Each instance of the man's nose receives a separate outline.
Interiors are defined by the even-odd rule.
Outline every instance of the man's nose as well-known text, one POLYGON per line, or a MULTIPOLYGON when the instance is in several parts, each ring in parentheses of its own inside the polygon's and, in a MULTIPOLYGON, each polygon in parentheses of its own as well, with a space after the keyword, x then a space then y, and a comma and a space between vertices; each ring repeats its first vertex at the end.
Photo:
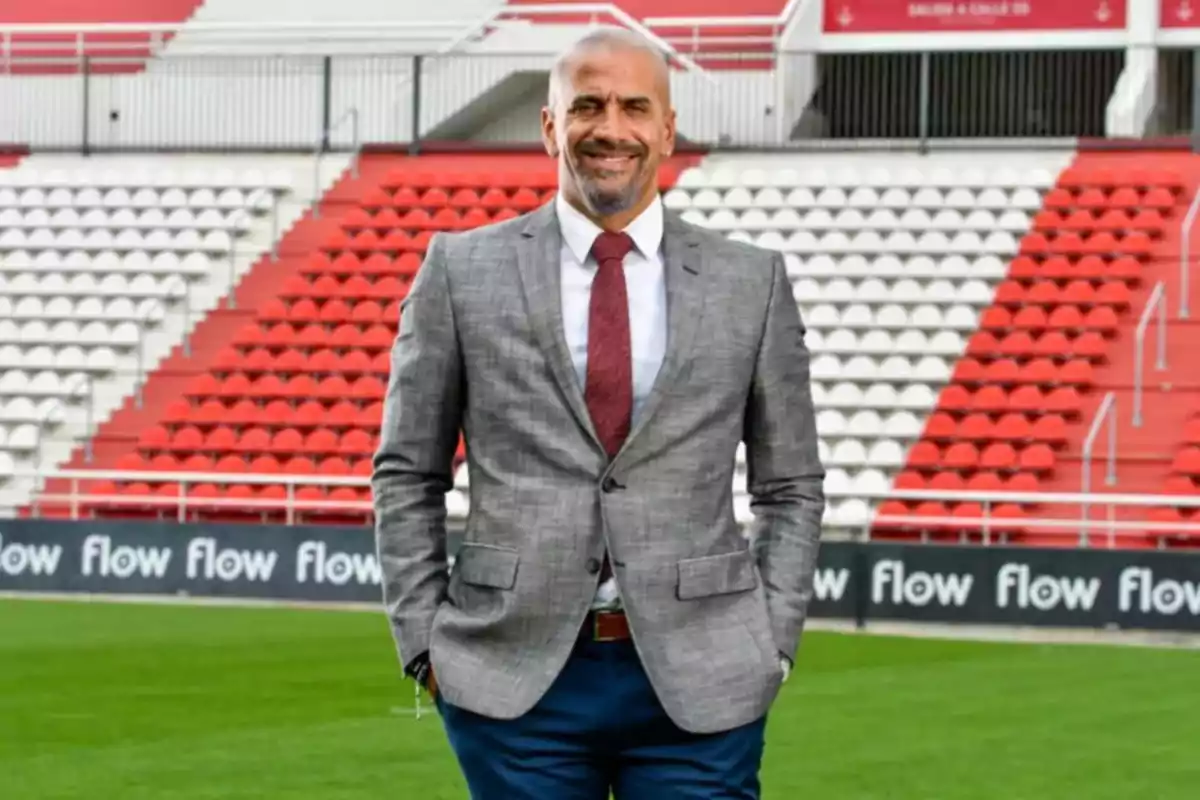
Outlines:
POLYGON ((612 101, 606 104, 603 113, 594 130, 594 136, 598 139, 606 139, 613 144, 619 144, 629 140, 628 129, 628 118, 619 102, 612 101))

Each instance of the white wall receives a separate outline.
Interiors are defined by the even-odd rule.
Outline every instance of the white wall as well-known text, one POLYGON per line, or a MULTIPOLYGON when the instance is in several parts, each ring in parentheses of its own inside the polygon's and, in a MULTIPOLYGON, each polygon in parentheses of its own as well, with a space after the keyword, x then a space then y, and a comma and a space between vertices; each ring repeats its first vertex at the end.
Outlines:
POLYGON ((1124 68, 1115 86, 1106 109, 1105 135, 1110 138, 1139 137, 1145 135, 1154 111, 1157 97, 1157 84, 1158 55, 1156 50, 1139 50, 1131 49, 1127 54, 1124 68))
POLYGON ((812 99, 819 85, 818 65, 819 61, 818 52, 822 35, 823 19, 823 3, 818 0, 800 0, 800 4, 786 26, 780 44, 781 55, 779 90, 781 95, 778 102, 780 110, 780 138, 786 140, 799 121, 812 99))
POLYGON ((495 115, 484 121, 482 127, 470 134, 471 141, 500 143, 521 142, 541 142, 540 118, 541 110, 545 103, 546 95, 544 88, 538 88, 525 94, 514 103, 509 104, 507 112, 495 115))
POLYGON ((1160 0, 1128 0, 1127 11, 1129 37, 1124 68, 1115 86, 1106 111, 1106 135, 1110 137, 1138 137, 1145 134, 1153 116, 1158 95, 1158 52, 1155 46, 1159 25, 1160 0))

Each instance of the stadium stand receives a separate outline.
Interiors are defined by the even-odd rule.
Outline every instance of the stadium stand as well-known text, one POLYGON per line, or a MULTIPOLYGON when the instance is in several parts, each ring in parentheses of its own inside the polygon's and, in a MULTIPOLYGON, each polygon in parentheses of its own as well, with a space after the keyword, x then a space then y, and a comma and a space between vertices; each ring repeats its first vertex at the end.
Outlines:
MULTIPOLYGON (((79 116, 87 147, 236 148, 340 148, 323 166, 311 156, 36 156, 0 173, 0 491, 17 507, 68 488, 62 480, 39 486, 15 475, 61 467, 134 471, 137 477, 89 483, 86 504, 39 501, 32 513, 184 519, 362 522, 368 512, 366 487, 400 304, 432 234, 509 218, 546 202, 555 189, 550 162, 528 152, 398 155, 396 146, 420 139, 533 143, 549 54, 591 23, 616 20, 666 42, 684 137, 716 147, 707 156, 681 156, 660 176, 666 203, 691 221, 783 253, 808 333, 831 530, 886 538, 961 541, 1001 534, 1006 541, 1051 546, 1075 543, 1080 507, 1060 502, 901 499, 895 491, 1055 494, 1108 488, 1099 450, 1085 457, 1084 443, 1108 397, 1115 398, 1120 491, 1194 495, 1200 478, 1200 386, 1188 372, 1195 326, 1172 318, 1166 371, 1146 367, 1144 424, 1131 424, 1135 333, 1156 291, 1174 307, 1180 299, 1180 228, 1200 184, 1195 155, 1179 151, 1103 152, 1075 139, 916 153, 870 147, 874 138, 1099 134, 1114 123, 1103 98, 1124 93, 1120 52, 983 54, 961 69, 965 53, 929 58, 925 104, 918 86, 920 53, 792 53, 787 80, 777 80, 784 24, 797 20, 795 3, 760 0, 739 7, 740 22, 722 18, 726 3, 670 1, 548 8, 534 0, 464 0, 404 10, 410 32, 383 57, 357 51, 392 35, 395 5, 384 0, 138 3, 89 5, 62 1, 35 12, 0 2, 0 21, 165 22, 173 26, 125 53, 99 33, 60 53, 33 38, 11 38, 5 97, 24 106, 45 96, 46 130, 27 128, 41 142, 69 141, 79 116), (77 60, 95 44, 126 74, 95 83, 80 114, 75 83, 42 81, 37 54, 77 60), (983 85, 1030 71, 1054 77, 1044 93, 969 103, 983 85), (857 142, 843 151, 728 153, 723 143, 795 143, 805 135, 857 142), (297 35, 255 27, 241 39, 212 33, 268 18, 297 35), (289 56, 308 66, 287 80, 263 65, 289 56), (347 36, 313 37, 311 23, 347 25, 347 36), (242 65, 228 74, 199 68, 213 55, 242 65), (268 89, 279 114, 234 114, 260 103, 268 89), (1032 518, 1064 521, 1061 531, 1030 527, 1032 518), (1064 75, 1091 74, 1086 94, 1064 75), (990 516, 990 535, 972 521, 990 516), (386 143, 360 155, 362 141, 386 143)), ((1200 538, 1136 531, 1112 537, 1122 546, 1194 545, 1200 538)), ((465 513, 470 477, 460 468, 450 511, 465 513)), ((1193 513, 1169 507, 1154 512, 1160 523, 1189 522, 1193 513)), ((735 513, 749 516, 741 471, 735 513)))
MULTIPOLYGON (((679 159, 662 177, 666 204, 691 221, 783 253, 808 330, 822 454, 828 469, 829 527, 900 538, 961 539, 970 531, 953 523, 874 523, 873 499, 894 489, 1074 491, 1078 483, 1080 443, 1104 390, 1126 381, 1130 332, 1155 280, 1174 280, 1161 261, 1178 246, 1172 232, 1194 189, 1189 173, 1151 158, 1135 168, 1118 158, 1053 152, 989 157, 982 169, 978 156, 836 155, 747 156, 717 155, 679 159)), ((433 231, 459 229, 515 216, 547 201, 556 181, 544 156, 511 155, 363 156, 358 177, 344 175, 322 200, 323 214, 284 234, 278 260, 264 256, 238 286, 234 302, 211 313, 190 336, 190 357, 179 345, 143 388, 76 453, 67 465, 159 473, 161 479, 96 483, 91 491, 112 496, 88 509, 94 516, 178 516, 179 472, 336 477, 368 475, 400 302, 433 231)), ((319 522, 362 522, 364 511, 339 508, 369 499, 365 486, 302 486, 290 497, 286 485, 204 482, 184 487, 193 519, 276 519, 282 511, 235 510, 241 500, 297 501, 300 519, 319 522)), ((99 194, 105 179, 90 174, 92 192, 120 209, 85 218, 91 200, 74 189, 71 213, 25 215, 0 246, 28 248, 32 231, 50 225, 154 226, 215 221, 207 194, 157 194, 157 208, 187 207, 159 221, 148 198, 99 194), (151 217, 129 216, 143 204, 151 217)), ((77 408, 83 385, 26 370, 5 376, 9 387, 38 380, 54 391, 15 397, 4 407, 13 426, 5 446, 25 464, 34 427, 58 424, 77 408)), ((149 272, 102 275, 96 286, 144 287, 147 298, 111 302, 131 315, 121 329, 132 343, 140 325, 178 318, 181 283, 149 272)), ((1058 545, 1063 536, 1024 531, 1018 521, 1027 514, 1070 514, 1069 510, 1003 503, 991 510, 1004 534, 1018 541, 1058 545)), ((878 510, 886 517, 977 517, 982 504, 891 501, 878 510)), ((228 240, 205 233, 185 258, 199 278, 218 270, 228 240)), ((5 273, 8 305, 45 316, 51 306, 5 273)), ((242 183, 227 175, 208 183, 239 183, 239 190, 209 189, 212 200, 254 202, 242 183)), ((98 369, 110 369, 121 340, 106 327, 98 369)), ((468 477, 460 467, 450 511, 465 514, 468 477)), ((147 238, 118 233, 107 246, 147 246, 147 238)), ((48 204, 47 189, 26 189, 15 200, 48 204)), ((1152 430, 1169 437, 1173 422, 1156 410, 1152 430)), ((74 279, 87 290, 90 277, 50 274, 48 287, 74 279)), ((69 236, 43 242, 55 254, 76 242, 69 236)), ((748 497, 737 492, 737 514, 748 515, 748 497)), ((41 264, 65 265, 64 257, 41 255, 41 264)), ((6 272, 26 257, 5 253, 6 272)), ((177 264, 178 253, 145 253, 177 264)), ((1130 536, 1129 546, 1151 544, 1150 537, 1130 536)), ((98 420, 114 407, 97 404, 98 420)))
MULTIPOLYGON (((920 440, 910 449, 905 470, 897 479, 896 488, 1064 493, 1079 490, 1082 440, 1107 390, 1120 390, 1128 402, 1133 330, 1156 282, 1162 280, 1172 296, 1177 295, 1177 270, 1164 265, 1178 249, 1175 231, 1194 193, 1194 177, 1170 158, 1082 155, 1058 177, 1022 242, 966 350, 965 357, 958 361, 920 440)), ((1128 425, 1120 467, 1125 491, 1160 488, 1163 475, 1150 473, 1141 487, 1130 486, 1140 444, 1171 439, 1177 423, 1170 406, 1160 403, 1144 433, 1128 425)), ((880 510, 890 516, 981 516, 981 504, 889 501, 880 510)), ((1063 535, 1023 530, 1019 523, 1002 525, 1012 540, 1034 544, 1063 544, 1063 535)), ((1051 516, 1064 510, 1002 503, 993 511, 1009 523, 1033 512, 1051 516)), ((932 526, 935 533, 957 537, 962 533, 952 523, 932 526)), ((1125 545, 1151 545, 1149 539, 1133 535, 1125 545)))
MULTIPOLYGON (((276 159, 274 169, 236 167, 234 161, 220 158, 86 159, 34 155, 0 176, 0 475, 57 465, 122 403, 138 405, 143 378, 229 290, 259 253, 271 249, 274 231, 300 212, 282 198, 305 191, 291 188, 309 161, 295 158, 276 159)), ((32 484, 13 478, 4 488, 19 495, 32 484)))

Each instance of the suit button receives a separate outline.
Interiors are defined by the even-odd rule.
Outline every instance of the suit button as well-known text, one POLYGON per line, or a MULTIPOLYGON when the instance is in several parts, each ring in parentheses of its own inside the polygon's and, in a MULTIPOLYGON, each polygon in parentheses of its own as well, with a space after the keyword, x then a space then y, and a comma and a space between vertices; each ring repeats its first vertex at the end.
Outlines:
POLYGON ((599 574, 601 567, 601 561, 595 558, 589 558, 586 563, 586 569, 589 574, 594 575, 599 574))
POLYGON ((615 477, 609 476, 602 481, 601 488, 604 493, 612 493, 624 487, 616 481, 615 477))

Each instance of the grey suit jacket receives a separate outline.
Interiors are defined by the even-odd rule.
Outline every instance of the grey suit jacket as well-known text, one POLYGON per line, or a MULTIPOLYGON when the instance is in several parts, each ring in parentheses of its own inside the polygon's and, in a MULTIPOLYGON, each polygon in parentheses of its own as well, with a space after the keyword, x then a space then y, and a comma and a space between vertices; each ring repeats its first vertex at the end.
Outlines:
POLYGON ((385 601, 401 659, 407 661, 429 650, 444 700, 482 715, 516 718, 536 704, 566 663, 597 587, 596 562, 608 549, 641 661, 666 711, 680 727, 697 733, 729 729, 764 715, 783 679, 779 654, 794 658, 810 601, 824 501, 804 331, 780 256, 687 224, 668 211, 664 239, 668 316, 668 351, 649 398, 623 448, 610 464, 593 429, 564 339, 560 297, 560 234, 552 203, 524 217, 462 233, 436 235, 402 308, 372 485, 385 601), (467 442, 471 508, 463 546, 452 571, 447 570, 445 503, 460 426, 467 442), (734 519, 731 493, 737 444, 745 440, 755 524, 749 543, 734 519))

